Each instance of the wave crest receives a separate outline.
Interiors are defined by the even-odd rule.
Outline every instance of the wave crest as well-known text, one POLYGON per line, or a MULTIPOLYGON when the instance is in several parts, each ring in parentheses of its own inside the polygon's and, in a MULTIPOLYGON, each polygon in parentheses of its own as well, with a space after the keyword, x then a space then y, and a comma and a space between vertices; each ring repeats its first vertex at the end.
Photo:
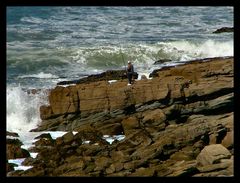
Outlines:
POLYGON ((18 76, 18 78, 32 78, 47 79, 56 79, 60 78, 56 75, 52 75, 54 74, 41 72, 37 74, 26 75, 18 76))

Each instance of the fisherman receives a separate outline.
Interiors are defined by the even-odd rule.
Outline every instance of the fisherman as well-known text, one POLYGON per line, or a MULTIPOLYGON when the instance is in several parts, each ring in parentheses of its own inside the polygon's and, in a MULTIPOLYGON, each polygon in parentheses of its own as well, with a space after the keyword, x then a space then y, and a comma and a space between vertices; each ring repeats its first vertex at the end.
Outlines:
POLYGON ((128 81, 128 85, 131 85, 132 84, 132 80, 134 72, 134 68, 131 62, 132 61, 128 61, 127 73, 128 81))

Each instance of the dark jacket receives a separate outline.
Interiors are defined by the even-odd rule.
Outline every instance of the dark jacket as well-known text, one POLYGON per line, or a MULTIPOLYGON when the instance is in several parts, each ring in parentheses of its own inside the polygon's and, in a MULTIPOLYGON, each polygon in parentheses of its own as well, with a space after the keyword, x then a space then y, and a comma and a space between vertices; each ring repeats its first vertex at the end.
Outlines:
POLYGON ((129 66, 128 64, 127 73, 132 74, 134 73, 134 68, 132 64, 130 64, 129 66))

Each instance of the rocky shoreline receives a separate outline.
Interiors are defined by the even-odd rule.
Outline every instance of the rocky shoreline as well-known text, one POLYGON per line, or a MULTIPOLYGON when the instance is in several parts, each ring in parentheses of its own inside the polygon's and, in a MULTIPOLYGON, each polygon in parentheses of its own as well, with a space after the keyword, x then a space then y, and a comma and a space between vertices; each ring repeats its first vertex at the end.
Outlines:
POLYGON ((233 160, 234 156, 233 139, 233 61, 234 57, 223 57, 219 58, 212 58, 195 61, 190 61, 182 65, 167 67, 155 71, 150 75, 154 78, 135 81, 133 85, 127 87, 127 79, 122 77, 122 73, 117 77, 115 72, 109 72, 101 75, 90 80, 61 83, 65 84, 75 84, 70 86, 57 86, 49 92, 49 105, 40 107, 41 125, 31 131, 68 131, 65 135, 54 140, 49 136, 42 137, 35 143, 35 147, 30 151, 39 153, 36 158, 27 157, 23 164, 34 167, 25 171, 10 171, 7 176, 143 176, 198 176, 233 176, 233 160), (119 141, 115 140, 111 145, 103 139, 103 135, 125 135, 124 139, 119 141), (110 83, 107 81, 114 78, 118 81, 110 83), (86 145, 85 141, 91 142, 86 145), (73 135, 73 131, 78 132, 73 135))

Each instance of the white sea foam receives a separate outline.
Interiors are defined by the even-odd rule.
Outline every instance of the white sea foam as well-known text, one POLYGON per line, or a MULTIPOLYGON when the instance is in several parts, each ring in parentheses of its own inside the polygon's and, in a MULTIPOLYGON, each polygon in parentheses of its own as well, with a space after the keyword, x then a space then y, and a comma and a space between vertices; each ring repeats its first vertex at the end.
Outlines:
POLYGON ((35 24, 48 23, 48 21, 41 18, 33 17, 23 17, 20 19, 22 22, 26 22, 35 24))
POLYGON ((21 170, 25 171, 33 167, 34 166, 25 166, 21 165, 17 167, 14 167, 14 170, 21 170))
POLYGON ((26 159, 24 158, 20 158, 16 159, 9 159, 8 162, 11 163, 17 164, 18 166, 22 164, 22 162, 26 159))
POLYGON ((220 42, 211 40, 209 40, 199 43, 195 43, 188 41, 178 41, 167 43, 165 45, 164 50, 168 53, 175 53, 176 56, 178 56, 180 61, 185 61, 198 58, 215 57, 229 56, 233 56, 233 41, 220 42))
POLYGON ((114 135, 112 136, 108 135, 104 135, 102 138, 108 142, 110 144, 112 144, 115 140, 120 141, 124 139, 125 137, 125 135, 114 135))
POLYGON ((40 121, 39 111, 39 107, 44 104, 46 104, 46 97, 44 92, 40 92, 39 94, 31 95, 27 94, 27 91, 23 91, 21 87, 22 86, 14 87, 9 87, 11 86, 7 87, 7 130, 19 133, 20 132, 26 132, 32 129, 37 127, 37 125, 40 121))
POLYGON ((51 79, 49 78, 54 79, 60 78, 58 76, 50 73, 39 72, 41 73, 35 74, 26 75, 18 76, 18 78, 36 78, 47 79, 51 79))
MULTIPOLYGON (((34 144, 33 143, 39 140, 34 138, 42 134, 46 134, 49 133, 51 135, 52 139, 57 139, 55 138, 61 137, 68 132, 64 131, 50 131, 34 132, 30 132, 23 131, 19 132, 20 139, 23 143, 23 146, 22 144, 21 148, 29 150, 28 149, 34 146, 34 144)), ((73 131, 72 133, 75 135, 78 132, 73 131)))
POLYGON ((18 166, 14 166, 14 170, 24 170, 24 171, 33 167, 34 166, 23 166, 22 163, 25 159, 26 158, 19 158, 17 159, 9 159, 8 161, 9 163, 13 163, 17 165, 18 166))
POLYGON ((39 153, 30 153, 30 155, 32 158, 36 158, 38 154, 39 153))
MULTIPOLYGON (((69 132, 63 131, 44 131, 44 133, 50 133, 51 137, 54 139, 55 139, 64 135, 69 132)), ((74 136, 76 133, 79 133, 75 131, 71 132, 73 133, 74 136)))
POLYGON ((83 141, 82 145, 83 144, 89 144, 90 143, 89 139, 88 141, 83 141))
MULTIPOLYGON (((174 41, 160 42, 153 44, 129 44, 115 46, 111 45, 107 46, 97 46, 89 48, 85 47, 77 48, 72 50, 72 60, 83 66, 86 68, 90 66, 94 69, 101 67, 109 68, 110 67, 117 67, 125 65, 127 60, 131 60, 135 64, 137 69, 143 70, 147 70, 152 67, 154 62, 160 59, 169 59, 173 61, 186 61, 195 59, 199 59, 208 57, 212 57, 233 56, 233 41, 219 41, 208 39, 209 40, 198 42, 200 41, 190 41, 184 40, 174 41)), ((92 72, 92 70, 87 69, 92 72)))
POLYGON ((115 82, 117 82, 117 80, 109 80, 109 82, 108 80, 109 84, 111 84, 115 82))

